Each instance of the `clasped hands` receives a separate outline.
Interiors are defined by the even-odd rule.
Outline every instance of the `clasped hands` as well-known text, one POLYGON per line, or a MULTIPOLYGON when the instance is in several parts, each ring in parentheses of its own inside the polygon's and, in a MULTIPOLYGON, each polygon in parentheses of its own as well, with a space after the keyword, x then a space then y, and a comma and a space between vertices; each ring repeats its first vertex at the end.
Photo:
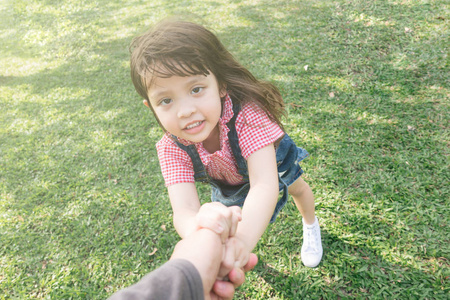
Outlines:
POLYGON ((256 254, 252 254, 246 243, 237 234, 238 224, 242 219, 242 212, 240 207, 236 206, 227 207, 220 203, 216 202, 203 204, 196 216, 197 230, 204 229, 208 229, 219 235, 222 242, 223 252, 222 260, 216 281, 213 286, 211 297, 213 299, 229 298, 229 296, 234 294, 234 287, 240 286, 245 280, 245 272, 253 268, 257 262, 256 254))

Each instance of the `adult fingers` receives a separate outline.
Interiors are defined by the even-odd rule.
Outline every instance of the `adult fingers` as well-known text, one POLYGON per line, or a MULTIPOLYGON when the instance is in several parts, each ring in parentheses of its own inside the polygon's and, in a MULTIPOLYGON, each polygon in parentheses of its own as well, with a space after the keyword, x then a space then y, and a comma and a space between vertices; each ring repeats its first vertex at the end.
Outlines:
POLYGON ((249 271, 255 267, 258 261, 258 260, 257 256, 253 253, 251 253, 248 260, 247 264, 242 268, 244 269, 238 268, 233 268, 228 275, 229 280, 233 283, 235 287, 237 287, 243 284, 245 280, 245 273, 243 272, 247 272, 249 271))
POLYGON ((258 261, 257 256, 253 253, 251 253, 248 260, 247 264, 245 265, 243 269, 239 268, 234 268, 228 273, 228 277, 229 281, 222 281, 218 280, 214 283, 212 291, 213 291, 212 295, 214 295, 213 300, 226 299, 230 299, 234 296, 235 288, 241 286, 245 281, 245 272, 249 271, 255 267, 258 261))
POLYGON ((249 258, 247 263, 243 268, 245 272, 247 272, 251 270, 255 267, 258 262, 258 258, 256 254, 252 253, 250 253, 249 258))
POLYGON ((225 281, 220 281, 218 280, 214 283, 212 291, 211 299, 232 299, 234 295, 235 291, 235 287, 234 287, 233 283, 225 281))
POLYGON ((245 279, 245 275, 244 271, 240 268, 233 268, 228 275, 229 280, 233 283, 234 287, 238 287, 244 283, 245 279))

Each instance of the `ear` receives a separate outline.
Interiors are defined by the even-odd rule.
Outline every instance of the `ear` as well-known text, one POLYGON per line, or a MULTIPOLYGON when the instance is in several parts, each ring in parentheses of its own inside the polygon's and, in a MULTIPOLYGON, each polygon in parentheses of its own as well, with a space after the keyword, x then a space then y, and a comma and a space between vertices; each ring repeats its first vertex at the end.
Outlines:
POLYGON ((219 93, 220 97, 221 98, 225 97, 227 94, 227 92, 226 85, 223 85, 220 89, 219 93))
POLYGON ((144 99, 146 100, 143 100, 143 104, 149 108, 150 108, 150 104, 148 100, 144 99))

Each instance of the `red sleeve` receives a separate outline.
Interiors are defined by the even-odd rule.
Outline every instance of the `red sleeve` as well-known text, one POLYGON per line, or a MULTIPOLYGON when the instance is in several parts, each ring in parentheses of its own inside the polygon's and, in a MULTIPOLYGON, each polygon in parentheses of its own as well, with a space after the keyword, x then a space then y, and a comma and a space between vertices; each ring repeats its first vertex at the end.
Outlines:
POLYGON ((242 152, 242 156, 246 159, 254 152, 270 144, 275 142, 284 135, 284 133, 278 124, 270 120, 267 114, 259 107, 256 104, 250 103, 243 106, 242 110, 239 113, 236 120, 236 128, 240 147, 242 152))

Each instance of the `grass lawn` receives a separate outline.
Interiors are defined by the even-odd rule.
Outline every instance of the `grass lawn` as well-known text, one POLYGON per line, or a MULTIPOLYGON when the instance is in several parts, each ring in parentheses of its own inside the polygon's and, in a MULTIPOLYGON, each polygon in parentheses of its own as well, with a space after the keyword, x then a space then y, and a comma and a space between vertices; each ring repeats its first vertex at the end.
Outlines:
MULTIPOLYGON (((258 77, 272 81, 280 87, 289 111, 285 124, 290 136, 312 155, 302 164, 306 179, 316 195, 316 208, 322 227, 324 259, 317 269, 303 267, 300 258, 302 232, 301 219, 292 201, 284 209, 275 224, 269 226, 255 250, 261 261, 236 294, 236 299, 364 298, 413 299, 448 299, 450 287, 449 81, 449 3, 443 0, 394 0, 390 1, 334 0, 245 1, 227 0, 188 1, 98 0, 0 0, 0 299, 105 299, 115 291, 133 283, 168 259, 178 237, 173 227, 171 210, 156 156, 155 144, 163 133, 134 90, 130 79, 128 46, 132 38, 163 17, 174 15, 186 15, 213 30, 236 57, 258 77)), ((209 188, 200 185, 201 199, 209 199, 209 188)))

